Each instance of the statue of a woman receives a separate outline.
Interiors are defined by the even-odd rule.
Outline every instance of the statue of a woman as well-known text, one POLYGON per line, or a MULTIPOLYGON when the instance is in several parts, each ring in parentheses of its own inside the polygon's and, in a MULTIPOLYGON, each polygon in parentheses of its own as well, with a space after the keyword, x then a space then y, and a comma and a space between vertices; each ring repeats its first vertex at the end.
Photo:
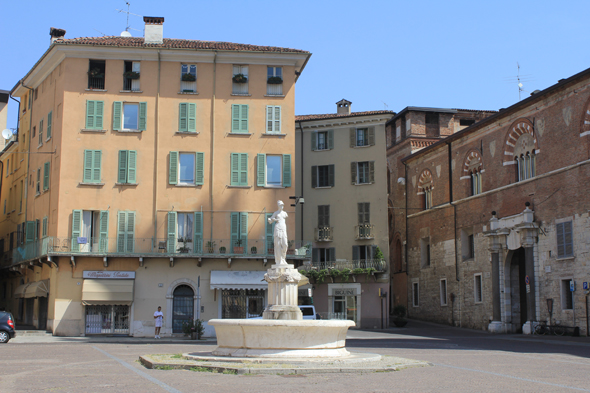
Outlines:
POLYGON ((278 209, 268 220, 269 224, 275 223, 273 237, 274 235, 274 242, 275 264, 287 264, 286 255, 288 246, 287 229, 285 220, 289 215, 283 210, 284 204, 280 199, 277 203, 278 205, 278 209))

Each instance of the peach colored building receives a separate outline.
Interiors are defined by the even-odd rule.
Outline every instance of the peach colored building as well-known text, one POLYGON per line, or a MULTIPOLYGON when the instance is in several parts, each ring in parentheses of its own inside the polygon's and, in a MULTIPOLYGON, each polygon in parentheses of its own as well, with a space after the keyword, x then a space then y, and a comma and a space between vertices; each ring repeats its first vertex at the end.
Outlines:
MULTIPOLYGON (((23 164, 26 184, 25 235, 11 257, 10 272, 3 275, 12 287, 5 302, 15 315, 34 307, 33 324, 38 323, 44 296, 47 300, 47 328, 57 335, 106 334, 153 335, 154 312, 159 304, 164 314, 163 334, 182 334, 182 324, 196 319, 243 318, 259 314, 265 304, 266 283, 260 281, 269 261, 274 264, 272 229, 265 219, 277 208, 276 202, 295 194, 295 154, 294 113, 295 83, 312 54, 301 50, 274 47, 163 38, 163 18, 145 17, 145 37, 104 37, 64 39, 65 30, 52 29, 52 45, 12 91, 12 95, 21 98, 21 126, 18 134, 30 140, 30 153, 23 164), (32 284, 38 289, 33 305, 14 297, 16 291, 27 291, 32 284), (24 110, 29 96, 33 95, 31 109, 24 110)), ((288 258, 298 264, 311 257, 311 245, 296 240, 290 246, 288 258)), ((290 215, 288 237, 295 239, 295 209, 285 208, 290 215)), ((212 327, 206 327, 206 334, 214 334, 212 327)))

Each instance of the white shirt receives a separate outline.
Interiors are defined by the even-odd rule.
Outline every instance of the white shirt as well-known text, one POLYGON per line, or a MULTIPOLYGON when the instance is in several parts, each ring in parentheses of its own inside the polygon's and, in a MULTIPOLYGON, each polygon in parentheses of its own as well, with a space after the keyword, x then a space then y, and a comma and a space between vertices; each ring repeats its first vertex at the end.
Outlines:
POLYGON ((163 313, 161 311, 157 311, 154 313, 154 317, 157 317, 157 319, 162 320, 163 318, 163 313))

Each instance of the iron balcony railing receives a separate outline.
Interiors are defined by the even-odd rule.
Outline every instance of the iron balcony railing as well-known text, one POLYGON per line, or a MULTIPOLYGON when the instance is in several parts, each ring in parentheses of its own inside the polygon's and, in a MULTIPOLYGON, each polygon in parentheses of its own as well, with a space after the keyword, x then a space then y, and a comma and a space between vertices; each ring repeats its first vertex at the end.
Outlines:
POLYGON ((386 265, 384 260, 374 259, 365 259, 361 260, 340 260, 334 261, 316 262, 312 262, 309 264, 304 265, 303 270, 309 270, 313 269, 317 270, 328 269, 336 269, 340 270, 347 269, 353 270, 359 268, 366 269, 371 268, 378 272, 382 272, 386 270, 386 265))
POLYGON ((124 85, 123 90, 126 91, 140 91, 140 79, 131 79, 133 78, 124 77, 124 85))
POLYGON ((355 236, 357 240, 373 239, 374 237, 374 225, 368 224, 362 224, 355 226, 355 236))
POLYGON ((333 227, 316 227, 314 233, 315 231, 315 241, 318 242, 322 242, 333 241, 333 227))
MULTIPOLYGON (((21 262, 49 255, 86 255, 117 256, 208 257, 222 258, 227 257, 274 258, 274 244, 272 240, 248 239, 189 239, 180 237, 162 238, 135 238, 130 235, 122 234, 115 238, 88 238, 84 237, 72 238, 47 237, 42 239, 27 243, 13 250, 12 255, 12 264, 17 264, 21 262)), ((312 252, 312 241, 290 241, 286 259, 298 259, 302 260, 311 258, 312 252)))
POLYGON ((88 88, 91 89, 95 89, 104 90, 105 86, 105 80, 104 76, 99 77, 95 77, 89 76, 88 79, 88 88))

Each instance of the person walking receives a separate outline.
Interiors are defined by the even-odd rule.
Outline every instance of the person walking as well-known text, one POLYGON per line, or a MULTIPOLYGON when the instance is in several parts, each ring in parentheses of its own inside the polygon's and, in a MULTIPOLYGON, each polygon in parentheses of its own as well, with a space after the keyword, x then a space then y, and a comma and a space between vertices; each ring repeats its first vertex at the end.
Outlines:
POLYGON ((155 339, 160 339, 159 333, 162 326, 163 317, 163 313, 161 311, 161 306, 158 306, 157 310, 154 314, 155 324, 155 339))

